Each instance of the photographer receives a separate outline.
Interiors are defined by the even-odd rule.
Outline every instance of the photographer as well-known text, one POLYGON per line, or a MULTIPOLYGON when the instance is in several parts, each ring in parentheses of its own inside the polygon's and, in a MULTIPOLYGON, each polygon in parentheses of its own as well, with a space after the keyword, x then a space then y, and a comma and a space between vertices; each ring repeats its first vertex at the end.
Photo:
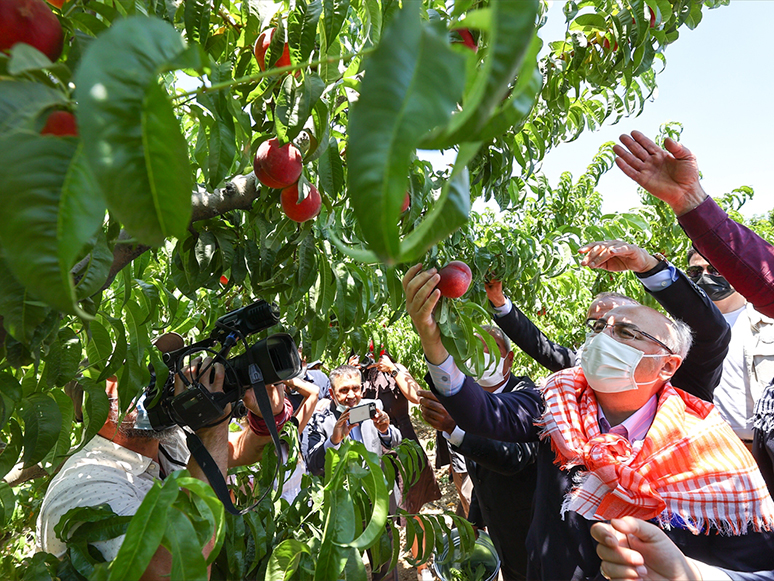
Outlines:
POLYGON ((348 365, 342 365, 330 373, 331 389, 331 401, 313 414, 308 426, 308 449, 305 460, 309 471, 316 475, 322 475, 324 471, 326 450, 331 447, 337 448, 346 436, 363 443, 368 450, 381 456, 384 448, 392 448, 401 441, 400 431, 390 424, 389 416, 381 409, 381 402, 362 398, 362 377, 358 368, 348 365), (359 423, 349 423, 350 410, 359 404, 376 403, 375 415, 359 423))
MULTIPOLYGON (((80 451, 70 458, 50 484, 42 504, 37 524, 38 545, 43 550, 62 557, 67 547, 55 536, 54 527, 68 510, 81 506, 92 506, 107 503, 117 515, 134 515, 156 479, 164 479, 172 471, 187 468, 192 476, 206 482, 208 478, 188 451, 182 430, 176 426, 159 431, 137 428, 138 407, 131 409, 120 424, 117 394, 118 382, 115 377, 107 380, 106 390, 111 406, 109 417, 96 436, 80 451)), ((228 440, 228 421, 222 421, 196 432, 225 477, 228 467, 253 464, 261 458, 263 449, 272 439, 267 435, 258 435, 254 429, 263 422, 253 391, 249 388, 244 395, 243 402, 251 413, 250 424, 252 429, 245 430, 232 443, 228 440)), ((211 393, 223 391, 224 367, 208 359, 196 358, 183 373, 190 380, 197 376, 201 384, 211 393)), ((141 580, 168 580, 171 569, 171 556, 165 548, 159 547, 141 580)), ((267 389, 275 423, 284 423, 290 416, 282 388, 269 387, 267 389)), ((115 558, 123 540, 121 536, 111 540, 94 543, 108 561, 115 558)), ((175 376, 175 394, 184 391, 183 380, 175 376)), ((211 544, 205 547, 204 557, 211 551, 211 544)))

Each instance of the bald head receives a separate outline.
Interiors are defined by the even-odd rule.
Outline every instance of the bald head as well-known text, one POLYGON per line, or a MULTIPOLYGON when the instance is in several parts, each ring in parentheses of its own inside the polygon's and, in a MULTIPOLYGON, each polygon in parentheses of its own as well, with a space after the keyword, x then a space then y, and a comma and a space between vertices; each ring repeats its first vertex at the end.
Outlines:
POLYGON ((605 317, 609 311, 622 306, 636 306, 640 304, 639 302, 622 294, 609 292, 606 292, 596 295, 587 312, 587 319, 600 319, 605 317))

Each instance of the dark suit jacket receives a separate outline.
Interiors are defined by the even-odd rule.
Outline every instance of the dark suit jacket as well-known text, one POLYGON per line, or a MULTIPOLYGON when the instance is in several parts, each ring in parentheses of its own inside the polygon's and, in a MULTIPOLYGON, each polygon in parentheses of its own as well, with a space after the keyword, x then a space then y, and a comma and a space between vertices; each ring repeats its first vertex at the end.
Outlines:
MULTIPOLYGON (((599 570, 600 561, 595 552, 595 543, 590 534, 590 528, 593 523, 573 512, 567 512, 563 519, 560 511, 565 495, 570 489, 573 476, 581 467, 562 472, 554 463, 555 455, 547 439, 538 443, 536 465, 537 477, 533 516, 526 542, 529 560, 528 579, 559 580, 602 579, 599 570)), ((448 397, 437 393, 438 398, 460 427, 467 432, 499 440, 517 442, 538 442, 538 430, 533 421, 541 416, 543 407, 542 396, 536 388, 526 385, 510 392, 493 395, 480 388, 471 377, 466 377, 461 390, 456 394, 448 397)), ((694 536, 687 530, 673 529, 665 532, 688 556, 715 566, 750 571, 773 568, 774 546, 770 534, 755 533, 734 537, 726 537, 715 534, 694 536)))
MULTIPOLYGON (((672 384, 700 398, 711 402, 713 392, 721 378, 723 361, 726 356, 731 335, 730 328, 722 315, 707 295, 678 270, 678 279, 665 289, 655 292, 648 291, 673 318, 681 320, 690 326, 694 334, 694 343, 689 353, 672 379, 672 384)), ((551 342, 515 305, 509 314, 494 319, 513 342, 527 354, 549 370, 555 372, 575 365, 575 350, 551 342)))
MULTIPOLYGON (((473 483, 474 493, 467 519, 479 527, 486 526, 501 559, 503 576, 506 581, 513 579, 524 579, 527 571, 527 561, 526 538, 532 517, 533 500, 537 477, 536 461, 537 443, 518 443, 498 441, 467 433, 460 445, 451 448, 465 456, 468 473, 473 483)), ((511 375, 503 392, 526 387, 533 383, 527 378, 518 378, 511 375)))
MULTIPOLYGON (((315 412, 307 425, 307 449, 305 455, 305 459, 308 471, 314 475, 324 475, 326 449, 325 444, 332 434, 336 422, 342 413, 337 411, 335 402, 330 400, 329 404, 324 408, 315 412)), ((384 448, 390 449, 399 444, 402 438, 399 430, 394 426, 390 424, 388 433, 382 437, 371 419, 363 421, 360 425, 362 441, 368 451, 374 452, 381 457, 384 448)), ((378 400, 362 399, 361 404, 375 402, 378 408, 382 411, 382 403, 378 400)))

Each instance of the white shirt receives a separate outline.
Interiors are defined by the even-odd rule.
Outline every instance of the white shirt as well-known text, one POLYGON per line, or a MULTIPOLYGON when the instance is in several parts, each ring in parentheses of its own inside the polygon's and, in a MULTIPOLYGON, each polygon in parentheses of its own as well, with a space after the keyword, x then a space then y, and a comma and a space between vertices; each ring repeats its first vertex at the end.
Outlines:
MULTIPOLYGON (((37 544, 39 549, 60 557, 66 552, 66 545, 55 536, 54 528, 65 513, 73 508, 107 503, 116 514, 124 516, 134 515, 154 482, 160 478, 161 472, 168 474, 185 466, 189 456, 182 430, 178 430, 173 439, 161 445, 181 466, 169 461, 163 453, 159 452, 159 464, 150 458, 123 447, 101 436, 97 435, 78 452, 67 460, 58 474, 51 482, 45 495, 37 522, 37 544)), ((114 559, 124 539, 123 535, 110 540, 94 543, 108 561, 114 559)))
POLYGON ((748 316, 744 313, 746 305, 739 309, 723 315, 731 329, 731 337, 728 353, 723 363, 722 377, 714 392, 713 399, 714 403, 721 415, 730 425, 739 438, 746 440, 752 440, 753 435, 752 426, 752 419, 755 402, 753 395, 750 390, 750 383, 746 376, 744 351, 745 345, 753 339, 748 316))

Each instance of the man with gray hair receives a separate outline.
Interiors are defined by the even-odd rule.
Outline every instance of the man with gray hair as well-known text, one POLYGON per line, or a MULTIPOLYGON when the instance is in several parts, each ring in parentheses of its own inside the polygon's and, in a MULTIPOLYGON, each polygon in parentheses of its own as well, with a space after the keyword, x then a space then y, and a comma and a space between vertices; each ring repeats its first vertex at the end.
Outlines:
POLYGON ((690 556, 730 568, 754 570, 763 551, 734 551, 731 546, 752 545, 763 536, 760 531, 774 526, 774 505, 754 460, 711 404, 674 387, 669 383, 690 347, 690 335, 684 326, 642 305, 617 307, 594 323, 594 334, 584 345, 580 365, 550 375, 541 390, 528 387, 508 393, 490 394, 460 372, 441 340, 440 330, 433 313, 441 294, 436 287, 440 278, 434 269, 423 272, 417 264, 403 278, 406 308, 419 335, 437 398, 465 432, 504 441, 538 442, 535 510, 527 539, 528 579, 592 579, 600 575, 600 562, 590 530, 593 522, 628 515, 657 520, 690 556))
MULTIPOLYGON (((730 329, 723 316, 710 299, 679 270, 659 254, 652 255, 636 245, 617 240, 590 242, 578 251, 585 255, 581 265, 613 272, 632 271, 646 291, 657 300, 669 315, 688 324, 694 333, 694 345, 671 381, 674 385, 706 401, 713 401, 713 391, 720 381, 731 335, 730 329)), ((486 282, 487 296, 494 310, 495 321, 521 350, 552 372, 578 365, 580 353, 551 341, 504 295, 501 282, 495 280, 486 282)), ((587 327, 591 325, 615 307, 640 304, 633 299, 618 293, 604 292, 595 296, 586 314, 587 327)))

